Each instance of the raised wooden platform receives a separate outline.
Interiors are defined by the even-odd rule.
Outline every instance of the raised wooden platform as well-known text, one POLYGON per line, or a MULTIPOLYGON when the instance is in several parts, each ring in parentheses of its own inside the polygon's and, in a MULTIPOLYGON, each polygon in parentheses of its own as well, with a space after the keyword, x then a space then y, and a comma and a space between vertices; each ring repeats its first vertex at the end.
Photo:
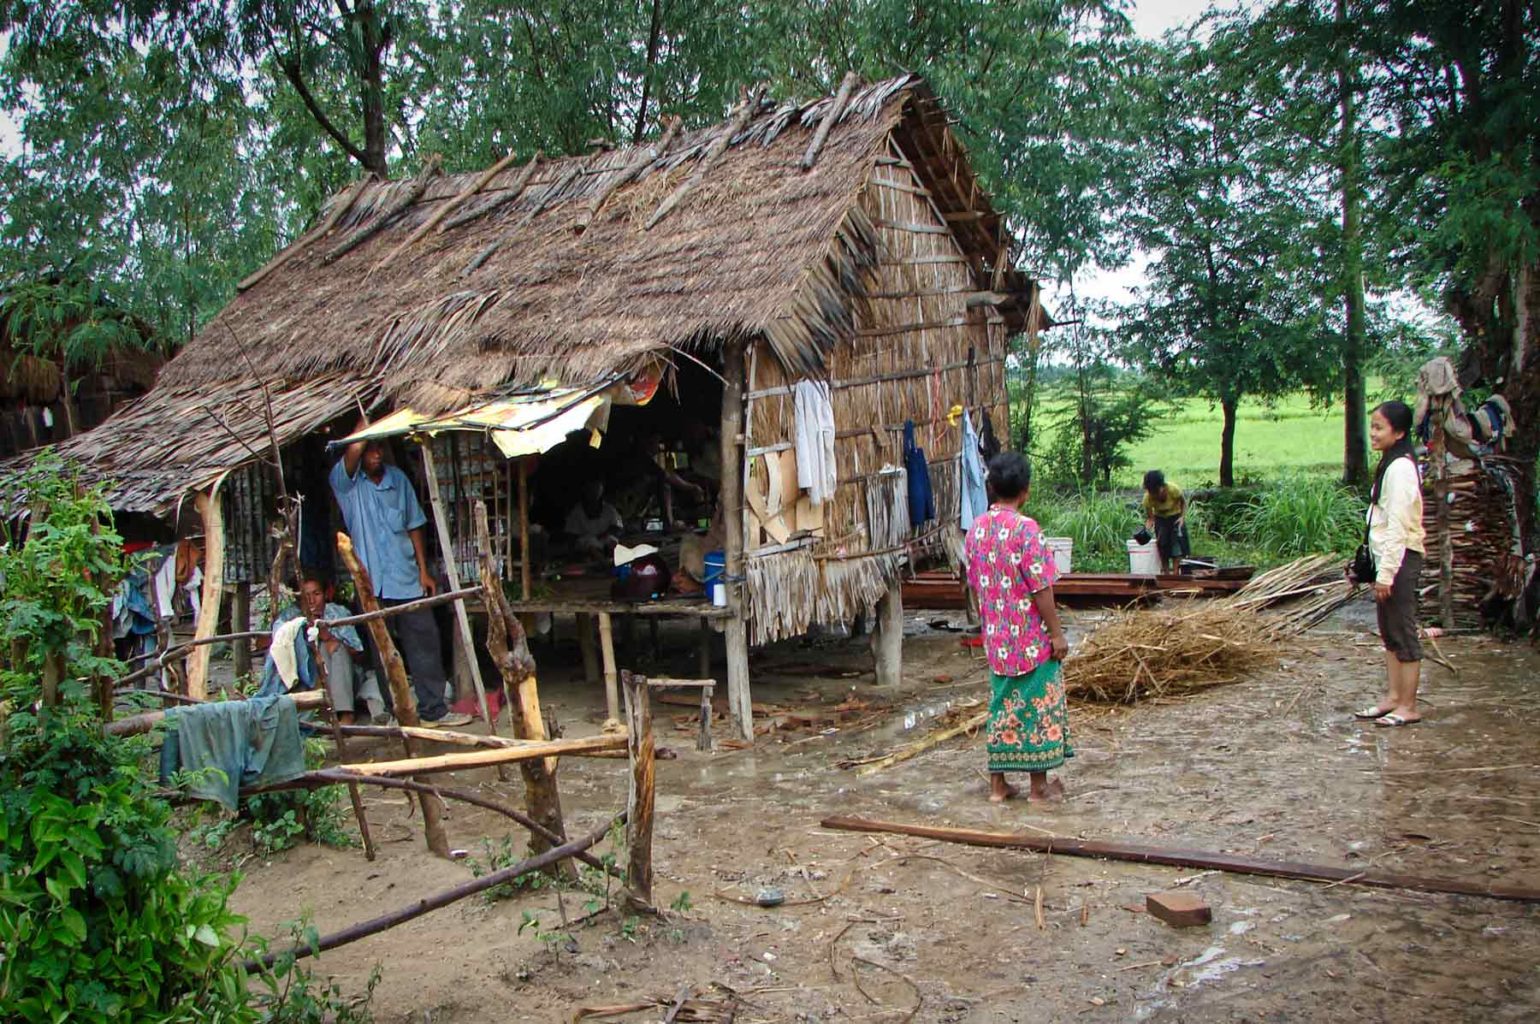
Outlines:
MULTIPOLYGON (((1060 577, 1054 588, 1055 597, 1061 602, 1075 604, 1124 603, 1151 599, 1162 594, 1178 596, 1221 596, 1235 593, 1243 588, 1255 571, 1249 567, 1221 569, 1216 575, 1143 575, 1108 573, 1070 573, 1060 577)), ((966 583, 944 571, 927 571, 903 582, 903 600, 905 608, 928 609, 962 609, 967 607, 966 583)))

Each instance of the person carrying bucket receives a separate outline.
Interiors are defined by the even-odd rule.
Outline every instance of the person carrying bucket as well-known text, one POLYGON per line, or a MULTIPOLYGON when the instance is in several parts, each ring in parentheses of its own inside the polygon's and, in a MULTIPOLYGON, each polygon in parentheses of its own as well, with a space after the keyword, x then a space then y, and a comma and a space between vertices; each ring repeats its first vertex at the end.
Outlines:
POLYGON ((1191 550, 1185 520, 1185 499, 1180 489, 1174 484, 1168 483, 1162 471, 1153 468, 1144 475, 1142 507, 1146 517, 1145 528, 1154 535, 1163 570, 1171 574, 1179 572, 1181 560, 1190 555, 1191 550))

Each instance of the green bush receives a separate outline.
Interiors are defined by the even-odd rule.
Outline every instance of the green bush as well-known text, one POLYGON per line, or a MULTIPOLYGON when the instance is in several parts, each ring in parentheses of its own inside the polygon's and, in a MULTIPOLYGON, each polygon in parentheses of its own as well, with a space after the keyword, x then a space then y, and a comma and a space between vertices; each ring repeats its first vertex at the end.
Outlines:
POLYGON ((1237 516, 1234 535, 1236 539, 1270 557, 1284 559, 1319 553, 1349 553, 1362 541, 1365 504, 1355 493, 1329 478, 1290 475, 1259 491, 1237 516))
POLYGON ((1075 495, 1030 499, 1025 511, 1038 521, 1045 535, 1070 537, 1073 541, 1072 566, 1079 571, 1126 571, 1128 565, 1126 543, 1140 524, 1139 513, 1129 500, 1113 492, 1087 491, 1075 495))

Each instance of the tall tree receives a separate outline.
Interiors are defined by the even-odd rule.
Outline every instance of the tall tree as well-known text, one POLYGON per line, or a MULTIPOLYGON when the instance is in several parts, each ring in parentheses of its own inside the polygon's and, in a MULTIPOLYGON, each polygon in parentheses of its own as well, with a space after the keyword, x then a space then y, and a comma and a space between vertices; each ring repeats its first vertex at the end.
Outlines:
POLYGON ((1215 401, 1224 412, 1218 466, 1219 485, 1233 487, 1235 436, 1239 404, 1243 397, 1273 397, 1304 387, 1320 392, 1336 381, 1337 367, 1327 315, 1317 297, 1328 291, 1321 255, 1327 241, 1321 183, 1303 189, 1296 172, 1306 164, 1291 133, 1269 133, 1235 91, 1235 78, 1222 67, 1228 50, 1174 37, 1152 51, 1143 84, 1149 119, 1135 210, 1128 223, 1133 237, 1153 255, 1140 301, 1124 312, 1129 358, 1168 375, 1178 389, 1215 401))

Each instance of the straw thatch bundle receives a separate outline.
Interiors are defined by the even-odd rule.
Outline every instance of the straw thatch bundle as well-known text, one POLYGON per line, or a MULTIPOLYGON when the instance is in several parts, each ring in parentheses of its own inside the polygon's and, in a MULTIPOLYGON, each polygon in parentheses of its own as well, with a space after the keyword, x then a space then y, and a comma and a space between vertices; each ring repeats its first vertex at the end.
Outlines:
POLYGON ((1064 664, 1066 688, 1069 695, 1096 701, 1131 704, 1145 698, 1183 695, 1238 681, 1248 673, 1277 663, 1281 643, 1315 624, 1350 598, 1354 590, 1342 579, 1342 559, 1331 555, 1306 557, 1258 576, 1243 590, 1226 600, 1186 600, 1168 608, 1122 611, 1096 628, 1064 664))

